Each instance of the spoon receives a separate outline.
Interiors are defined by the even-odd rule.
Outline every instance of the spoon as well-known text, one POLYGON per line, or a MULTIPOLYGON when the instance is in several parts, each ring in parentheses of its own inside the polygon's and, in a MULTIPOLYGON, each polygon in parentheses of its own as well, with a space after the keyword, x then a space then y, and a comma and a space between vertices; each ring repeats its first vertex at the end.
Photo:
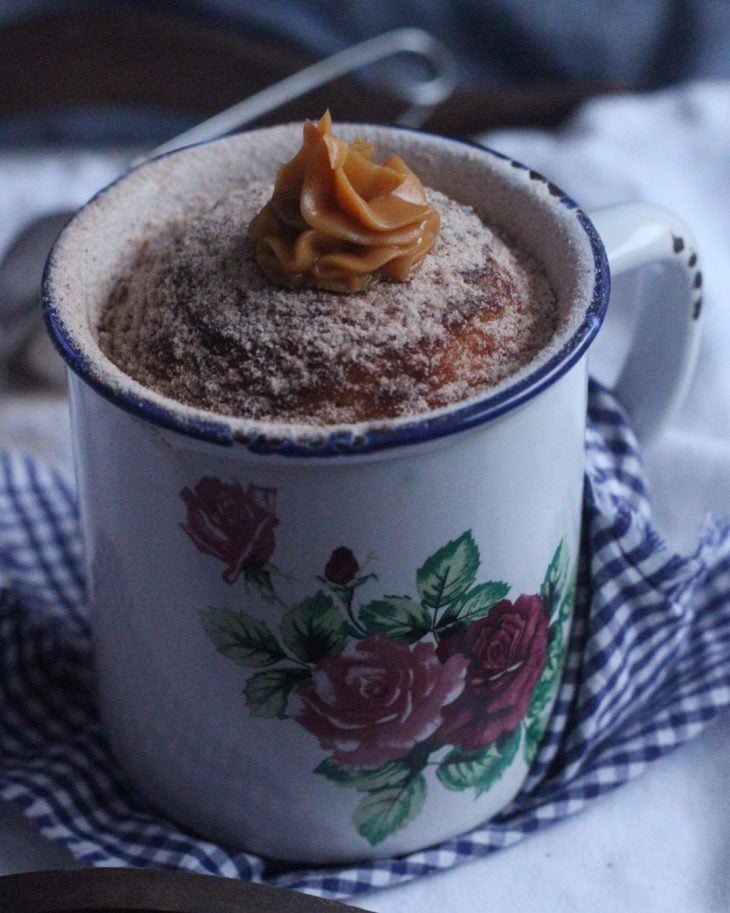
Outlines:
MULTIPOLYGON (((214 139, 238 129, 256 118, 345 74, 398 54, 410 54, 423 59, 430 66, 431 74, 424 79, 397 80, 395 93, 409 104, 395 123, 415 127, 421 125, 435 107, 449 97, 456 85, 456 62, 449 49, 427 32, 416 28, 403 28, 381 34, 332 55, 290 76, 210 118, 139 157, 130 164, 132 168, 159 155, 196 143, 214 139)), ((39 292, 42 272, 53 241, 74 214, 74 209, 48 213, 30 222, 8 248, 0 265, 0 367, 27 355, 33 373, 52 385, 62 382, 63 373, 43 341, 34 347, 34 339, 42 325, 39 303, 39 292)))

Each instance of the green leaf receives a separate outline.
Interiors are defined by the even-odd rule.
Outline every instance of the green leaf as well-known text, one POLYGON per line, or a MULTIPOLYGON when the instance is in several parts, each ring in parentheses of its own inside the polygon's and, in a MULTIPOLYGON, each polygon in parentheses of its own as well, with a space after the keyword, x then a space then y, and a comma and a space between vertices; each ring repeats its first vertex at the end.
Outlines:
POLYGON ((251 716, 267 718, 286 718, 286 712, 289 695, 294 687, 311 678, 308 671, 295 668, 269 669, 255 674, 248 679, 244 688, 245 700, 251 716))
POLYGON ((306 598, 287 612, 282 619, 280 629, 284 642, 301 661, 308 663, 317 663, 322 657, 338 655, 345 648, 348 638, 346 627, 330 595, 320 590, 312 596, 306 598))
POLYGON ((402 786, 413 775, 410 766, 400 761, 388 762, 377 769, 369 770, 343 767, 339 765, 331 758, 327 758, 315 768, 314 773, 324 776, 336 784, 353 788, 362 791, 371 791, 389 787, 402 786))
POLYGON ((545 669, 540 679, 533 690, 527 715, 531 720, 539 716, 552 698, 553 694, 556 689, 558 678, 547 663, 545 669))
POLYGON ((244 612, 237 612, 227 609, 211 608, 200 612, 201 622, 206 634, 219 652, 239 665, 257 667, 270 665, 286 657, 276 638, 265 623, 244 612))
POLYGON ((575 576, 575 572, 570 575, 568 585, 564 588, 562 601, 559 607, 556 623, 560 625, 562 630, 570 620, 572 616, 575 600, 576 583, 575 576))
POLYGON ((427 788, 425 779, 421 773, 403 786, 377 790, 369 793, 361 800, 354 813, 353 820, 359 833, 374 847, 396 831, 405 827, 419 814, 423 807, 427 788))
POLYGON ((564 590, 560 600, 558 610, 549 627, 548 653, 545 667, 531 697, 528 715, 531 719, 537 718, 549 703, 558 687, 565 658, 567 627, 573 608, 575 588, 573 581, 564 590))
POLYGON ((560 671, 564 657, 565 641, 567 633, 566 629, 569 623, 572 612, 574 600, 574 587, 570 586, 565 590, 557 615, 550 625, 549 632, 547 668, 555 675, 560 671))
POLYGON ((244 578, 247 583, 255 587, 266 601, 271 602, 275 602, 275 591, 272 582, 271 564, 247 569, 244 572, 244 578))
POLYGON ((508 584, 498 581, 491 581, 478 585, 466 593, 462 599, 457 602, 452 603, 444 613, 437 628, 443 628, 458 622, 463 623, 469 623, 486 615, 491 607, 497 602, 505 597, 510 588, 508 584))
POLYGON ((344 630, 348 638, 353 639, 364 639, 366 635, 358 628, 347 619, 344 622, 344 630))
POLYGON ((549 719, 546 717, 545 719, 537 718, 530 719, 525 726, 524 753, 524 758, 529 767, 532 763, 536 756, 549 719))
POLYGON ((544 608, 551 620, 549 630, 548 653, 545 667, 532 695, 528 711, 529 725, 534 725, 552 699, 559 682, 565 655, 566 628, 572 613, 575 593, 575 575, 570 570, 569 552, 564 540, 561 541, 549 565, 540 592, 544 608))
POLYGON ((513 732, 484 748, 471 752, 467 752, 460 748, 453 749, 440 764, 437 770, 437 776, 444 786, 453 790, 475 789, 478 796, 487 790, 499 779, 515 758, 521 737, 521 727, 518 726, 513 732))
POLYGON ((540 592, 544 608, 550 618, 554 617, 560 606, 560 601, 566 589, 568 579, 569 559, 568 549, 565 540, 561 540, 548 567, 540 592))
POLYGON ((479 551, 469 530, 455 540, 449 542, 430 557, 417 572, 417 588, 424 605, 436 609, 453 602, 465 594, 474 581, 479 565, 479 551))
POLYGON ((359 619, 368 634, 384 633, 396 640, 411 643, 417 641, 431 629, 431 618, 425 607, 406 596, 386 596, 381 599, 369 602, 359 610, 359 619))

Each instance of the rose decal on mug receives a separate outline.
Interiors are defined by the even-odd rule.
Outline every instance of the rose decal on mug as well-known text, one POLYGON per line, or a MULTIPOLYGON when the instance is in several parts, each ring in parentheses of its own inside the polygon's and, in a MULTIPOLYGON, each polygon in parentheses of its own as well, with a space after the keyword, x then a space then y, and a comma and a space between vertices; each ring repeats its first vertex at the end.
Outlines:
POLYGON ((324 657, 312 672, 312 687, 296 689, 290 710, 294 719, 316 736, 324 749, 332 751, 332 763, 348 768, 375 769, 390 761, 400 760, 437 731, 443 720, 441 710, 463 691, 467 660, 457 655, 441 664, 431 643, 419 643, 413 649, 382 634, 351 643, 340 656, 324 657))
POLYGON ((310 594, 290 605, 277 593, 278 568, 270 561, 275 550, 276 490, 206 477, 180 493, 187 510, 186 522, 179 524, 198 550, 224 562, 223 579, 232 586, 241 575, 272 607, 272 618, 264 620, 245 611, 210 607, 201 611, 202 629, 224 657, 251 670, 242 689, 250 716, 292 721, 311 734, 326 755, 313 772, 337 785, 361 793, 352 821, 360 834, 374 846, 413 821, 423 809, 429 787, 474 791, 477 796, 490 789, 521 754, 526 764, 532 763, 546 726, 549 707, 558 685, 573 602, 574 577, 565 543, 559 543, 538 592, 509 599, 510 584, 499 580, 477 582, 481 555, 469 529, 432 553, 416 571, 412 594, 373 596, 378 574, 364 571, 369 562, 344 545, 333 547, 310 594))
POLYGON ((353 580, 359 571, 359 565, 353 553, 349 548, 343 546, 335 549, 326 564, 324 574, 327 581, 336 585, 345 586, 353 580))
POLYGON ((192 489, 185 487, 180 494, 187 507, 187 522, 179 524, 200 551, 215 556, 227 565, 222 575, 227 584, 233 584, 242 572, 252 572, 266 565, 275 550, 274 529, 279 522, 275 512, 276 489, 249 484, 245 491, 238 482, 225 483, 213 477, 204 477, 192 489))
POLYGON ((532 691, 546 664, 548 645, 548 619, 539 597, 522 595, 513 603, 503 600, 494 605, 486 616, 445 638, 439 643, 437 654, 442 661, 448 662, 455 656, 465 657, 469 662, 465 687, 457 700, 444 709, 444 723, 438 733, 445 742, 460 745, 468 750, 476 750, 513 731, 528 712, 532 691))

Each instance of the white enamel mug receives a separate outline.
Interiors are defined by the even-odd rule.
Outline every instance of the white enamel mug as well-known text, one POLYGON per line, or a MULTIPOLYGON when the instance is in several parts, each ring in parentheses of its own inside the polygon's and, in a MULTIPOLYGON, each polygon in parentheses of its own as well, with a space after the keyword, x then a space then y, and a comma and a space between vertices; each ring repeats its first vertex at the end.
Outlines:
POLYGON ((340 135, 370 138, 380 151, 399 153, 427 185, 473 206, 486 221, 530 251, 544 269, 556 295, 560 321, 555 341, 525 370, 482 395, 447 409, 395 421, 331 428, 266 424, 225 417, 178 404, 144 388, 111 365, 97 346, 94 329, 114 277, 130 262, 142 231, 216 199, 250 179, 269 179, 299 146, 299 125, 254 131, 159 158, 132 172, 93 199, 66 228, 52 252, 44 283, 44 307, 51 336, 69 364, 72 419, 102 717, 113 751, 140 790, 169 817, 204 837, 276 858, 321 863, 404 854, 469 830, 499 812, 517 794, 540 742, 558 685, 570 626, 580 533, 589 348, 601 324, 609 295, 609 272, 652 265, 664 312, 639 334, 617 386, 646 436, 653 434, 678 401, 691 373, 697 346, 700 282, 694 241, 679 219, 647 205, 618 206, 587 217, 564 193, 531 170, 483 148, 418 132, 370 126, 340 127, 340 135))

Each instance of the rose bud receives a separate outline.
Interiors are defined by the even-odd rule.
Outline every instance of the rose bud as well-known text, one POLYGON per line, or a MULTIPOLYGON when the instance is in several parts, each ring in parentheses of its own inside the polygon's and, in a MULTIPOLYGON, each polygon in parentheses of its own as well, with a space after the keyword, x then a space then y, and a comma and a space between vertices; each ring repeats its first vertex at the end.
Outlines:
POLYGON ((335 549, 332 553, 325 567, 325 578, 331 583, 341 586, 345 586, 353 580, 359 571, 359 565, 353 553, 349 548, 343 546, 335 549))

